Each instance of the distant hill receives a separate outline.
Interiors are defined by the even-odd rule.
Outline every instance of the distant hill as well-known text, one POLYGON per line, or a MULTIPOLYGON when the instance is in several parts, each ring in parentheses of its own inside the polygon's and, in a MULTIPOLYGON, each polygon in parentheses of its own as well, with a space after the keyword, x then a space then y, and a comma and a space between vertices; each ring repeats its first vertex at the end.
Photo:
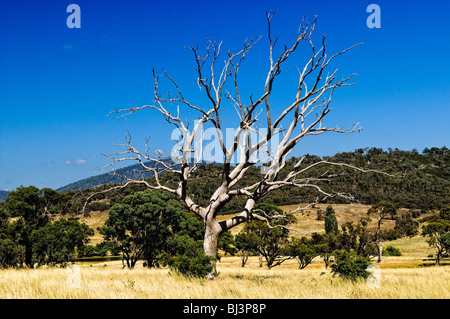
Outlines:
MULTIPOLYGON (((312 155, 306 155, 303 164, 307 165, 323 160, 350 164, 363 169, 373 169, 388 173, 396 177, 387 176, 377 173, 362 173, 351 169, 325 166, 317 166, 310 170, 302 177, 311 177, 324 175, 335 175, 331 180, 322 182, 320 186, 327 192, 336 191, 354 195, 357 202, 366 205, 372 205, 380 201, 385 200, 396 203, 405 208, 424 209, 440 209, 450 203, 450 150, 445 147, 439 148, 433 147, 424 149, 421 154, 417 150, 405 151, 396 149, 366 148, 348 152, 338 153, 330 157, 326 156, 322 158, 312 155)), ((191 179, 188 183, 187 192, 200 206, 208 205, 211 195, 220 184, 221 164, 210 164, 199 167, 193 174, 191 179)), ((280 206, 312 201, 318 196, 314 188, 305 188, 287 187, 282 189, 278 189, 263 197, 264 201, 280 206)), ((63 187, 57 190, 64 193, 70 190, 85 190, 85 194, 91 193, 90 188, 110 184, 121 184, 125 181, 108 174, 100 174, 63 187)), ((260 167, 251 167, 235 187, 252 184, 260 179, 260 167)), ((142 178, 144 173, 139 165, 134 165, 117 170, 117 173, 133 178, 134 177, 142 178)), ((113 202, 120 202, 122 197, 140 189, 131 187, 106 195, 113 202)), ((235 198, 225 206, 224 211, 232 212, 241 209, 245 199, 235 198)), ((171 187, 176 187, 177 177, 167 173, 160 176, 160 182, 171 187)), ((298 159, 293 157, 287 161, 285 169, 280 174, 281 179, 289 170, 295 170, 294 166, 298 159)), ((326 201, 336 203, 347 203, 347 201, 336 197, 326 201)), ((146 178, 152 179, 152 174, 147 172, 146 178)))
MULTIPOLYGON (((93 176, 77 181, 56 189, 59 192, 65 193, 71 190, 83 190, 97 187, 108 184, 120 184, 124 183, 124 179, 120 177, 123 176, 127 178, 138 179, 146 179, 150 178, 154 175, 153 172, 143 171, 141 164, 136 164, 115 170, 116 173, 121 176, 116 175, 109 173, 104 173, 99 175, 93 176)), ((150 167, 152 167, 152 163, 145 163, 150 167)))
MULTIPOLYGON (((56 191, 63 193, 73 190, 84 190, 94 188, 105 185, 110 184, 121 184, 125 183, 125 179, 121 178, 121 176, 131 179, 148 179, 153 177, 154 173, 150 171, 144 171, 141 164, 135 164, 126 167, 115 170, 115 174, 109 173, 105 173, 90 177, 77 181, 56 189, 56 191)), ((150 162, 143 163, 148 167, 154 167, 154 163, 150 162)), ((161 160, 171 164, 171 159, 161 160)))
POLYGON ((4 201, 7 197, 9 193, 10 192, 6 191, 0 190, 0 201, 4 201))

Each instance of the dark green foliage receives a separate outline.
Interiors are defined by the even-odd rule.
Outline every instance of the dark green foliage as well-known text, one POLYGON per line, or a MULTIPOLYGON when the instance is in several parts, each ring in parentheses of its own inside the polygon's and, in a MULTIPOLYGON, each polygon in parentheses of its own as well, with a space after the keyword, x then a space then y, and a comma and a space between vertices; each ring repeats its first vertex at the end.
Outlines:
POLYGON ((8 238, 0 238, 0 268, 4 268, 15 267, 18 263, 18 257, 20 254, 20 246, 17 246, 15 242, 12 239, 8 238))
POLYGON ((332 233, 328 234, 324 234, 312 233, 312 240, 316 251, 318 255, 322 257, 326 268, 330 265, 334 251, 338 249, 340 244, 339 242, 339 238, 336 234, 332 233))
POLYGON ((386 246, 388 247, 383 248, 383 255, 386 256, 400 256, 402 255, 399 249, 395 247, 391 246, 386 246))
POLYGON ((314 239, 309 239, 304 236, 300 238, 294 238, 290 241, 285 249, 285 254, 291 257, 296 259, 299 265, 299 270, 304 268, 311 263, 314 258, 320 254, 321 247, 316 247, 314 244, 314 239))
POLYGON ((236 244, 234 236, 232 235, 230 231, 228 231, 221 234, 218 240, 218 249, 224 251, 225 255, 230 254, 228 255, 234 256, 237 252, 236 244))
POLYGON ((367 230, 367 220, 361 219, 357 224, 350 222, 345 223, 342 227, 342 232, 339 233, 337 237, 339 249, 343 249, 349 251, 353 251, 359 255, 367 257, 377 255, 377 247, 373 240, 375 240, 374 236, 369 234, 367 230))
POLYGON ((121 251, 120 246, 115 242, 109 242, 105 241, 94 245, 86 245, 77 249, 77 257, 79 258, 99 256, 102 257, 109 255, 112 256, 116 256, 120 255, 121 251))
POLYGON ((389 240, 389 241, 397 239, 406 236, 412 237, 418 234, 419 230, 419 222, 413 219, 412 213, 406 213, 395 219, 395 224, 394 228, 387 231, 381 231, 381 235, 384 240, 389 240))
POLYGON ((47 205, 47 200, 43 191, 33 186, 27 187, 19 187, 14 191, 10 192, 6 200, 6 206, 12 217, 17 217, 18 219, 14 226, 16 235, 18 239, 18 244, 25 247, 25 261, 26 266, 32 268, 33 266, 33 249, 34 243, 31 237, 32 232, 46 225, 50 219, 46 209, 47 205))
POLYGON ((369 258, 359 255, 354 252, 349 252, 345 250, 338 250, 334 252, 335 261, 331 266, 333 276, 337 275, 346 280, 356 281, 360 278, 366 279, 370 274, 366 270, 369 265, 369 258))
MULTIPOLYGON (((450 152, 446 147, 438 148, 424 149, 423 155, 417 152, 375 148, 358 149, 353 152, 345 152, 321 158, 313 155, 306 155, 302 165, 308 165, 323 160, 346 163, 365 169, 373 169, 389 173, 395 177, 385 175, 377 173, 364 173, 347 168, 319 165, 309 170, 303 177, 316 177, 325 173, 337 175, 330 181, 319 185, 326 191, 336 191, 352 194, 362 204, 373 205, 383 200, 395 203, 402 207, 425 210, 432 209, 438 209, 448 204, 450 193, 450 152)), ((208 205, 211 196, 220 183, 221 165, 217 164, 204 164, 199 167, 188 182, 188 193, 195 202, 200 205, 208 205)), ((312 201, 318 196, 313 188, 305 188, 285 187, 274 191, 266 195, 262 200, 278 206, 312 201)), ((110 188, 113 181, 109 180, 94 180, 98 177, 92 177, 92 181, 83 185, 78 185, 75 189, 85 189, 95 185, 110 184, 99 187, 94 190, 71 191, 68 193, 75 196, 72 201, 73 209, 81 209, 80 204, 89 194, 110 188)), ((96 195, 92 200, 110 199, 111 204, 118 203, 126 196, 135 192, 145 190, 145 185, 133 184, 122 189, 96 195)), ((260 168, 255 166, 249 168, 245 176, 236 184, 235 188, 252 184, 260 179, 260 168)), ((236 197, 222 209, 221 213, 232 213, 242 209, 245 199, 236 197)), ((162 174, 159 179, 162 183, 176 188, 177 176, 169 174, 162 174)), ((286 162, 285 168, 280 173, 280 179, 293 169, 298 159, 293 157, 286 162)), ((336 197, 328 199, 328 203, 349 203, 344 199, 336 197)))
POLYGON ((107 241, 116 242, 120 247, 128 267, 133 268, 138 260, 143 256, 146 261, 146 266, 151 267, 158 266, 160 262, 160 257, 161 253, 165 248, 167 238, 171 233, 170 226, 177 220, 180 213, 180 206, 178 201, 172 198, 165 192, 148 189, 148 190, 129 195, 123 200, 123 204, 116 204, 109 210, 109 217, 104 226, 99 229, 100 233, 104 235, 107 241))
POLYGON ((238 251, 241 257, 241 266, 244 267, 250 256, 256 255, 258 251, 257 249, 260 239, 260 237, 255 233, 250 230, 252 229, 244 228, 244 230, 239 233, 235 236, 235 244, 238 251))
POLYGON ((197 240, 185 234, 186 235, 178 235, 169 239, 169 247, 170 254, 166 255, 165 259, 170 268, 176 272, 187 277, 195 277, 202 278, 209 274, 213 269, 212 258, 204 253, 201 240, 197 240))
POLYGON ((331 205, 328 205, 326 208, 325 212, 325 216, 334 215, 335 213, 335 211, 331 205))
POLYGON ((77 250, 77 257, 81 258, 86 257, 101 256, 105 256, 100 254, 96 246, 92 245, 85 245, 85 246, 77 250))
MULTIPOLYGON (((282 218, 272 219, 269 226, 265 221, 255 220, 246 224, 242 232, 247 233, 252 233, 256 235, 251 241, 256 245, 252 250, 255 250, 265 258, 268 269, 279 265, 290 258, 285 252, 285 248, 289 241, 289 230, 284 226, 286 226, 295 221, 295 217, 291 215, 287 215, 282 218)), ((253 211, 257 214, 271 217, 277 215, 284 215, 283 209, 271 204, 262 203, 255 205, 253 211)))
POLYGON ((181 215, 177 225, 174 229, 173 235, 167 238, 167 246, 163 256, 164 264, 168 265, 173 270, 178 273, 187 277, 204 277, 212 271, 213 267, 211 261, 213 259, 205 254, 203 248, 203 231, 204 227, 203 223, 199 217, 192 213, 188 212, 181 215))
POLYGON ((51 265, 63 265, 74 260, 76 249, 82 249, 94 232, 87 225, 79 223, 77 219, 61 219, 51 223, 51 214, 59 212, 64 213, 66 196, 47 188, 42 190, 32 186, 28 187, 21 187, 10 193, 5 204, 8 211, 0 207, 0 267, 13 267, 25 265, 30 268, 46 264, 51 265), (14 222, 9 218, 14 217, 14 222))
POLYGON ((38 265, 55 265, 59 264, 64 266, 69 262, 74 261, 76 248, 81 249, 89 242, 89 236, 93 235, 94 231, 85 224, 81 223, 75 219, 60 219, 60 220, 45 225, 45 226, 33 231, 31 237, 34 243, 34 257, 38 265))
POLYGON ((111 208, 111 206, 109 202, 104 200, 99 200, 101 201, 95 201, 88 204, 86 208, 86 213, 88 213, 92 211, 103 211, 107 210, 111 208))
POLYGON ((449 205, 441 209, 440 213, 435 218, 431 219, 429 223, 423 227, 422 235, 428 237, 427 242, 430 246, 436 248, 436 254, 435 258, 436 264, 440 264, 441 258, 449 254, 450 254, 450 205, 449 205))
POLYGON ((327 234, 332 233, 337 234, 338 232, 338 223, 337 219, 335 215, 334 209, 330 206, 328 206, 326 210, 326 214, 324 226, 325 226, 325 231, 327 234))
MULTIPOLYGON (((144 266, 151 267, 167 265, 176 272, 188 277, 203 277, 210 273, 213 267, 210 257, 206 256, 203 250, 203 236, 204 226, 202 221, 195 214, 182 212, 179 201, 173 198, 165 192, 147 189, 147 190, 126 196, 121 203, 116 204, 109 210, 109 217, 104 227, 98 228, 107 241, 115 243, 119 246, 127 266, 132 269, 139 259, 145 259, 144 266)), ((227 253, 234 253, 233 238, 230 233, 225 233, 219 243, 219 247, 227 253)))
POLYGON ((104 242, 96 244, 95 248, 98 256, 104 256, 108 255, 108 254, 112 256, 116 256, 120 254, 120 247, 117 243, 113 242, 104 242))
POLYGON ((177 255, 171 258, 170 267, 178 273, 186 277, 190 277, 203 278, 207 276, 213 269, 212 258, 206 255, 203 250, 198 250, 193 256, 185 255, 177 255))

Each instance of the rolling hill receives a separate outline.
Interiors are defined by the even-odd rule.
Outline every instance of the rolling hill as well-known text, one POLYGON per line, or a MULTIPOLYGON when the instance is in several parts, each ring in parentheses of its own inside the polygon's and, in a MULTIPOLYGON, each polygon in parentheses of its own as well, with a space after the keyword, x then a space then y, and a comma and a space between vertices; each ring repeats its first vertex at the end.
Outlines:
MULTIPOLYGON (((77 181, 56 189, 59 192, 65 193, 71 190, 83 190, 93 188, 104 185, 109 184, 120 184, 124 183, 124 179, 116 175, 109 173, 105 173, 93 176, 77 181)), ((115 171, 118 175, 123 176, 127 178, 138 179, 143 179, 151 178, 154 174, 151 172, 147 172, 143 170, 141 164, 136 164, 121 168, 115 171)), ((150 163, 147 164, 150 166, 150 163)))
MULTIPOLYGON (((439 148, 434 147, 425 149, 421 154, 415 150, 409 151, 375 148, 358 149, 352 152, 342 152, 330 157, 320 157, 306 154, 305 165, 324 160, 350 164, 363 169, 383 171, 390 174, 389 176, 373 172, 363 173, 350 169, 344 169, 332 167, 318 167, 310 170, 308 176, 319 176, 327 172, 337 177, 321 185, 327 190, 336 190, 354 195, 358 204, 371 205, 383 200, 399 204, 401 207, 419 209, 440 209, 450 203, 450 151, 445 147, 439 148)), ((203 164, 194 173, 188 184, 188 192, 199 205, 207 205, 210 197, 220 182, 221 164, 203 164)), ((311 200, 317 196, 314 190, 303 188, 288 187, 276 190, 266 196, 263 200, 278 205, 288 205, 311 200)), ((101 174, 62 187, 57 190, 64 193, 73 190, 83 190, 88 193, 90 188, 108 184, 120 184, 124 181, 117 177, 106 174, 101 174)), ((152 174, 148 172, 143 172, 139 165, 133 165, 117 170, 117 173, 133 178, 152 178, 152 174)), ((253 183, 261 178, 259 167, 252 167, 235 187, 253 183)), ((170 174, 163 174, 160 178, 161 182, 174 187, 177 177, 170 174)), ((234 200, 225 206, 225 211, 231 212, 239 210, 243 206, 241 202, 234 200)), ((285 172, 295 170, 294 165, 298 159, 293 157, 286 162, 285 172)), ((327 202, 342 203, 348 203, 338 198, 334 198, 327 202)), ((130 189, 123 191, 123 195, 134 191, 130 189)))

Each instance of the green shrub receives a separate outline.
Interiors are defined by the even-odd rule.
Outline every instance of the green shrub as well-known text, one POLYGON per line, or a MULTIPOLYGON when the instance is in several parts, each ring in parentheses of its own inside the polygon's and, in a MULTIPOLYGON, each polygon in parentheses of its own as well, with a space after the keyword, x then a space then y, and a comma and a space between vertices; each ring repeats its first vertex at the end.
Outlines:
POLYGON ((386 256, 400 256, 402 255, 399 249, 395 247, 391 246, 387 246, 387 247, 383 249, 383 255, 386 256))
POLYGON ((369 265, 369 258, 358 255, 354 252, 350 252, 343 250, 339 250, 334 252, 335 260, 331 266, 333 276, 339 275, 341 277, 346 280, 355 281, 359 278, 362 278, 366 279, 370 274, 366 270, 369 265))
POLYGON ((212 258, 206 255, 203 251, 199 251, 197 256, 194 257, 186 255, 178 255, 171 258, 170 267, 178 273, 186 277, 190 277, 203 278, 207 276, 213 270, 213 266, 211 262, 212 258))
POLYGON ((196 240, 187 235, 178 235, 169 239, 169 248, 164 257, 163 258, 170 268, 176 272, 187 277, 192 277, 203 278, 213 271, 213 263, 212 265, 213 258, 205 254, 202 247, 202 243, 200 240, 196 240))

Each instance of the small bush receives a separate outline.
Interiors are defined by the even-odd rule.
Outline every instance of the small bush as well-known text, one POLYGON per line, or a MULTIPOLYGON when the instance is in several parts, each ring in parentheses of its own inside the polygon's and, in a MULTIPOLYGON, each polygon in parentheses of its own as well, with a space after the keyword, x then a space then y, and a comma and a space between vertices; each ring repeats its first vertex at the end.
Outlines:
POLYGON ((170 268, 176 272, 187 277, 192 277, 203 278, 213 271, 212 257, 206 255, 202 248, 202 242, 194 240, 193 238, 186 235, 172 237, 169 242, 169 250, 163 258, 170 268))
POLYGON ((395 247, 391 246, 387 246, 387 247, 383 249, 383 255, 386 256, 400 256, 402 255, 399 249, 395 247))
POLYGON ((190 277, 203 278, 207 276, 213 270, 213 266, 211 262, 212 258, 208 256, 202 252, 198 252, 200 253, 194 257, 185 255, 181 255, 175 256, 171 258, 170 267, 178 273, 186 277, 190 277))
POLYGON ((358 255, 356 253, 343 250, 339 250, 334 252, 335 260, 331 267, 333 276, 339 275, 341 277, 346 280, 355 281, 359 278, 363 278, 366 279, 370 274, 366 270, 369 265, 369 258, 358 255))

